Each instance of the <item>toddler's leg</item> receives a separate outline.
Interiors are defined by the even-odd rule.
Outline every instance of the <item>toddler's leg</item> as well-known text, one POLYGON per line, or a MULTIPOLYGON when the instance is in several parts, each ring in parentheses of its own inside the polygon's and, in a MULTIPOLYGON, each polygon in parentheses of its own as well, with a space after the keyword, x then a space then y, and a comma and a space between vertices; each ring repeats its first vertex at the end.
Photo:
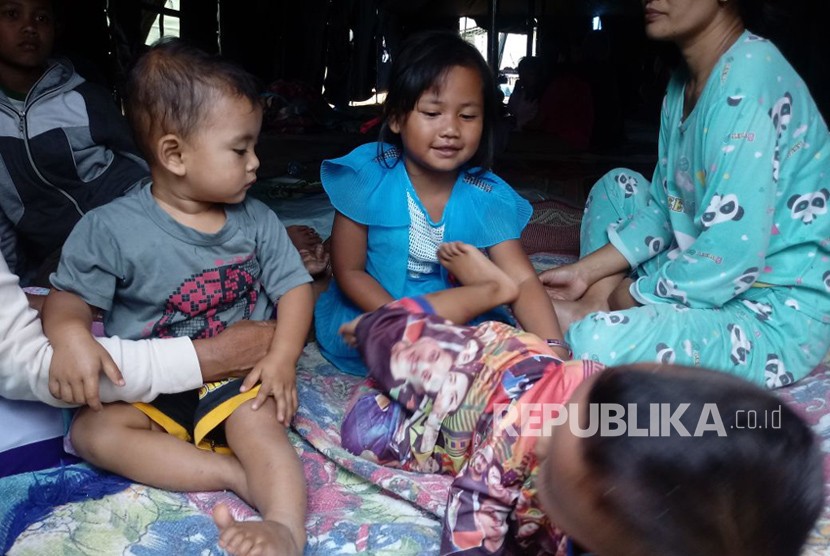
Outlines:
POLYGON ((235 522, 224 506, 217 506, 214 517, 221 533, 220 546, 235 556, 251 554, 289 554, 295 556, 301 554, 305 543, 306 492, 304 475, 300 460, 288 439, 285 427, 277 421, 275 401, 269 397, 267 402, 256 411, 251 410, 251 401, 245 402, 226 421, 226 434, 229 445, 239 459, 244 469, 253 504, 261 514, 263 521, 235 522))
POLYGON ((72 425, 71 434, 73 446, 82 458, 99 467, 124 476, 134 481, 171 491, 213 491, 231 489, 244 499, 249 500, 243 469, 236 457, 203 450, 158 428, 144 413, 126 403, 105 404, 103 411, 97 412, 83 408, 72 425))
POLYGON ((515 504, 515 500, 507 500, 493 495, 488 488, 487 477, 491 461, 483 470, 483 475, 479 476, 479 469, 472 469, 476 464, 471 460, 455 478, 450 488, 447 507, 443 523, 440 553, 442 556, 460 552, 483 555, 503 552, 508 544, 506 535, 509 529, 508 519, 515 504))

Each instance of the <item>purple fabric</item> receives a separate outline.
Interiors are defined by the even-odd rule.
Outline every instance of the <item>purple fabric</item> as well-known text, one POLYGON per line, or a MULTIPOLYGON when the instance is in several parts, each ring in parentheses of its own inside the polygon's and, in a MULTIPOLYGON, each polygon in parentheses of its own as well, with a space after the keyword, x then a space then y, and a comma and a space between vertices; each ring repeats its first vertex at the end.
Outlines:
POLYGON ((16 448, 0 453, 0 478, 20 473, 77 463, 82 461, 74 456, 67 454, 63 448, 63 437, 56 437, 16 448))
POLYGON ((394 435, 405 419, 401 406, 378 393, 370 393, 358 399, 351 410, 347 413, 341 428, 341 442, 343 447, 353 454, 371 459, 381 464, 397 464, 398 455, 394 449, 394 435))

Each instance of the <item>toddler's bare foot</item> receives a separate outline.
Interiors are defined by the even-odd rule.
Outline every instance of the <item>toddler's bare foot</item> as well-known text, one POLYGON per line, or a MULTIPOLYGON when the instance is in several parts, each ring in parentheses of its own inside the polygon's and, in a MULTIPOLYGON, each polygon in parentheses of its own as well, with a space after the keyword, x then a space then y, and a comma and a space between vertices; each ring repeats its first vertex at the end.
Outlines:
POLYGON ((313 251, 317 245, 322 245, 322 240, 318 233, 314 228, 304 225, 294 225, 286 227, 286 230, 291 241, 298 250, 306 250, 313 251))
POLYGON ((438 249, 438 259, 441 264, 460 281, 462 285, 473 285, 492 284, 494 300, 498 305, 512 303, 518 296, 519 290, 517 284, 505 273, 476 248, 471 245, 460 242, 451 242, 441 244, 438 249))
POLYGON ((301 550, 285 525, 272 521, 238 521, 234 519, 228 507, 221 503, 214 508, 213 515, 214 520, 220 532, 219 546, 234 556, 260 556, 283 555, 297 556, 301 554, 301 550))
POLYGON ((329 267, 329 262, 330 258, 328 253, 326 252, 322 243, 318 243, 313 249, 299 249, 300 256, 305 267, 309 274, 316 278, 322 277, 321 275, 325 273, 329 267))

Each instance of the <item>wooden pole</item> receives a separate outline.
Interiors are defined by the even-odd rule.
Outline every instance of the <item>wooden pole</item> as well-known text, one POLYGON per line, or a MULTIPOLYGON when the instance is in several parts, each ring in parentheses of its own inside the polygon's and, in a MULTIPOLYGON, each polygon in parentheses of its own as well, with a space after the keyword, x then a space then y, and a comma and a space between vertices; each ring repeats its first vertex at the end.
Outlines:
POLYGON ((498 75, 499 65, 499 44, 497 27, 496 23, 498 11, 498 0, 491 0, 488 9, 488 43, 487 41, 488 62, 491 68, 494 77, 498 75))

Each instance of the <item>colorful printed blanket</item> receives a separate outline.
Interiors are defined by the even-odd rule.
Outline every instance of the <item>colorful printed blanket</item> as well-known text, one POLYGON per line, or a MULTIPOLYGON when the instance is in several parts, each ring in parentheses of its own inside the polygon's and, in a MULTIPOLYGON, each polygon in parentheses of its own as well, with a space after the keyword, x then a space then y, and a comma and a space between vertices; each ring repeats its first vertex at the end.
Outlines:
MULTIPOLYGON (((355 554, 360 553, 408 555, 438 553, 440 528, 450 477, 410 473, 382 467, 352 455, 340 448, 340 424, 348 404, 364 381, 337 371, 321 357, 314 344, 308 345, 297 370, 300 405, 291 438, 303 461, 309 491, 307 555, 355 554)), ((225 492, 175 493, 149 488, 80 464, 60 469, 17 475, 0 480, 0 553, 14 555, 102 555, 179 556, 224 554, 217 546, 218 534, 211 517, 211 510, 218 501, 227 501, 238 517, 256 519, 256 513, 233 494, 225 492)), ((830 477, 830 366, 824 364, 795 386, 779 391, 783 401, 796 408, 812 426, 824 444, 826 477, 830 477)), ((830 502, 805 547, 804 556, 830 555, 830 502)), ((563 258, 540 254, 533 259, 539 269, 564 262, 563 258)))
MULTIPOLYGON (((229 503, 237 517, 257 519, 254 511, 231 492, 175 493, 140 485, 80 463, 66 468, 13 476, 0 480, 0 553, 23 555, 107 555, 122 554, 178 556, 225 554, 217 547, 218 533, 212 521, 211 510, 220 500, 229 503)), ((370 553, 429 554, 438 551, 440 523, 449 483, 448 477, 416 475, 383 468, 345 452, 339 445, 339 427, 350 395, 364 381, 337 371, 321 357, 315 346, 310 344, 302 358, 297 380, 301 405, 290 437, 304 464, 309 496, 307 555, 370 553)))

